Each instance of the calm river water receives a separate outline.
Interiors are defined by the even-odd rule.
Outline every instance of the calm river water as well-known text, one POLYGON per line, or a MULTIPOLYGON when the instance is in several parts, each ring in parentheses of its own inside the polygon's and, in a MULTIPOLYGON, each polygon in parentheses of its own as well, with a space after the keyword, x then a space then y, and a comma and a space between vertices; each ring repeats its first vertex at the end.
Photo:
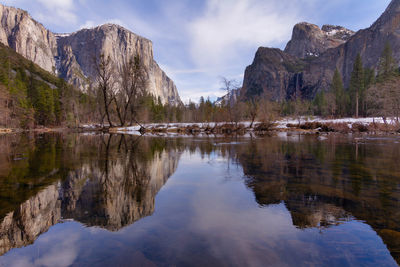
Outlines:
POLYGON ((369 137, 331 136, 326 139, 313 136, 286 136, 227 138, 162 138, 119 135, 33 134, 31 135, 0 135, 0 266, 398 266, 400 259, 400 137, 369 137))

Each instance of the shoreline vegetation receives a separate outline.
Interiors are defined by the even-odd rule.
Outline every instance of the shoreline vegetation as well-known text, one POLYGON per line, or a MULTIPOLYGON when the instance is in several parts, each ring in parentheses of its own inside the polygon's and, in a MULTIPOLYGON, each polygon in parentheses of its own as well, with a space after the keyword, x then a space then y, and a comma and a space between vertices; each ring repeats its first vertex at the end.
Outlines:
POLYGON ((41 127, 29 130, 5 128, 0 128, 0 134, 5 134, 27 132, 35 132, 39 133, 52 132, 79 132, 83 133, 94 132, 99 132, 117 134, 152 135, 158 135, 162 136, 169 135, 190 135, 194 136, 201 135, 244 135, 248 133, 254 133, 260 135, 264 135, 275 132, 295 132, 307 134, 322 134, 333 133, 348 134, 361 133, 381 135, 384 134, 400 135, 400 122, 394 119, 385 121, 381 118, 353 118, 331 119, 309 118, 284 118, 279 120, 270 122, 221 122, 217 123, 213 122, 195 123, 155 123, 139 125, 128 127, 106 127, 94 124, 86 124, 79 127, 72 128, 64 127, 41 127))
POLYGON ((31 131, 36 132, 93 132, 138 134, 231 135, 241 135, 251 132, 258 134, 266 134, 273 132, 295 131, 309 133, 355 133, 400 134, 400 69, 395 67, 391 48, 389 42, 381 56, 381 65, 376 74, 365 68, 359 55, 353 67, 352 82, 349 88, 345 89, 340 73, 336 69, 330 89, 319 92, 313 99, 309 99, 296 92, 294 96, 287 95, 285 99, 277 100, 268 92, 259 92, 245 93, 236 81, 221 77, 221 83, 225 96, 214 102, 201 96, 199 104, 189 101, 188 105, 164 103, 147 92, 148 78, 141 57, 137 55, 123 62, 119 70, 108 57, 101 55, 94 62, 98 78, 92 77, 90 90, 84 93, 68 84, 61 78, 53 76, 8 48, 0 46, 0 133, 31 131), (321 118, 333 118, 329 120, 321 118))
POLYGON ((191 123, 149 124, 140 126, 113 128, 108 129, 110 133, 127 134, 178 135, 198 135, 202 134, 211 135, 243 135, 249 133, 253 133, 263 135, 275 132, 295 132, 309 134, 338 133, 345 134, 359 133, 378 134, 400 134, 400 123, 395 120, 387 120, 386 122, 381 118, 364 118, 356 119, 352 118, 344 119, 333 119, 329 120, 319 119, 310 119, 304 118, 300 120, 289 118, 283 119, 271 122, 247 122, 231 123, 227 122, 219 123, 191 123))

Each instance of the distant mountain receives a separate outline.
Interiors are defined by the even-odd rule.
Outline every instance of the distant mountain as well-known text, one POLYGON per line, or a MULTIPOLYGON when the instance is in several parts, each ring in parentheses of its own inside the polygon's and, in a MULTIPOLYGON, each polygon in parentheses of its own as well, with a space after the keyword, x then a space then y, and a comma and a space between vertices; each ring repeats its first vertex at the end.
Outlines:
POLYGON ((222 106, 223 103, 227 104, 230 99, 232 102, 233 103, 237 101, 239 99, 240 95, 240 89, 233 89, 231 93, 229 94, 223 95, 225 96, 218 97, 214 103, 214 105, 218 106, 222 106))
POLYGON ((157 64, 153 57, 153 50, 151 41, 135 34, 118 25, 108 24, 90 29, 84 29, 71 34, 55 34, 48 30, 41 24, 35 21, 27 12, 20 9, 5 6, 0 4, 0 42, 12 48, 17 52, 46 70, 60 76, 84 91, 89 87, 89 79, 95 76, 93 58, 103 54, 111 59, 116 65, 121 64, 122 60, 139 53, 146 68, 149 81, 148 92, 160 99, 164 103, 177 104, 181 102, 177 89, 174 83, 157 64))
POLYGON ((342 75, 345 85, 348 86, 355 58, 359 52, 365 67, 377 70, 379 63, 379 59, 386 43, 389 42, 393 50, 396 62, 400 63, 400 0, 393 0, 379 19, 370 27, 356 33, 342 27, 327 25, 320 30, 318 26, 306 23, 300 23, 294 27, 292 39, 287 45, 284 52, 279 49, 260 47, 257 52, 252 65, 246 68, 242 92, 247 97, 267 92, 272 95, 274 100, 280 100, 289 99, 295 96, 311 99, 320 91, 328 90, 336 67, 342 75))

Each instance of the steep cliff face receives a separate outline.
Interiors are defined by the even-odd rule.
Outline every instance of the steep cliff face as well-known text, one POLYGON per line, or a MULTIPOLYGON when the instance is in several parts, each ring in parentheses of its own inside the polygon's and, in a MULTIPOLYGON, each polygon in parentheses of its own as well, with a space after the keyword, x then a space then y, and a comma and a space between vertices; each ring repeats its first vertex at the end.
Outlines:
POLYGON ((247 68, 245 72, 243 88, 245 96, 260 95, 267 92, 272 99, 279 100, 286 98, 288 90, 294 91, 302 86, 298 84, 297 70, 302 67, 304 63, 297 58, 278 49, 266 48, 262 47, 258 49, 252 65, 247 68))
POLYGON ((94 58, 102 54, 109 56, 116 67, 124 60, 138 53, 143 61, 148 77, 148 86, 147 91, 163 102, 175 105, 181 102, 176 86, 158 65, 153 57, 153 49, 151 41, 137 35, 118 25, 108 24, 91 29, 84 29, 71 34, 55 34, 47 30, 44 26, 32 19, 26 11, 0 5, 0 17, 1 21, 0 34, 0 42, 10 47, 28 59, 34 62, 47 71, 57 74, 84 91, 87 89, 90 79, 95 79, 96 74, 94 70, 94 58))
POLYGON ((331 48, 334 48, 346 42, 350 37, 354 35, 354 32, 345 28, 338 26, 328 25, 324 25, 321 29, 316 25, 304 22, 298 24, 294 26, 292 38, 287 45, 284 51, 289 54, 300 58, 311 57, 318 57, 327 50, 331 48))
POLYGON ((0 35, 0 42, 12 48, 18 53, 37 64, 44 69, 50 72, 55 72, 55 65, 54 54, 57 50, 56 40, 53 33, 44 28, 44 26, 32 19, 26 11, 5 6, 0 4, 0 16, 1 20, 0 35))
POLYGON ((68 81, 83 89, 87 88, 88 84, 88 79, 96 77, 96 73, 94 63, 94 58, 99 57, 102 53, 106 58, 110 57, 116 68, 120 67, 121 63, 138 54, 140 55, 148 76, 148 92, 152 94, 156 97, 160 97, 163 103, 179 104, 180 100, 176 87, 172 81, 160 68, 153 58, 153 49, 151 41, 139 36, 120 26, 112 24, 107 24, 91 29, 84 29, 69 35, 57 35, 58 51, 57 63, 60 75, 68 81))
POLYGON ((282 59, 278 64, 280 72, 276 71, 277 67, 272 54, 267 52, 269 48, 260 48, 264 53, 257 53, 252 65, 247 68, 242 89, 244 94, 253 91, 257 92, 258 88, 262 88, 264 93, 272 93, 275 100, 289 99, 293 97, 294 92, 301 92, 302 98, 313 98, 317 92, 329 89, 334 72, 336 68, 341 72, 345 86, 348 86, 355 58, 359 52, 365 67, 377 70, 379 63, 379 59, 386 43, 389 42, 392 47, 396 62, 400 63, 400 0, 393 0, 382 15, 370 28, 361 30, 354 34, 349 30, 336 26, 325 26, 320 30, 314 25, 304 23, 295 26, 293 38, 288 44, 284 52, 280 51, 282 59), (285 70, 281 67, 296 60, 302 63, 293 68, 285 70), (269 70, 262 74, 258 73, 260 69, 269 70), (293 83, 293 77, 295 77, 295 87, 293 83), (278 96, 277 92, 281 92, 278 96))
POLYGON ((389 42, 392 48, 395 61, 399 64, 400 60, 400 0, 393 0, 379 19, 370 27, 358 32, 344 44, 333 50, 329 50, 316 62, 320 66, 328 66, 325 68, 332 72, 336 66, 341 71, 346 86, 349 83, 354 62, 358 53, 360 53, 365 67, 377 70, 379 64, 379 60, 386 43, 389 42))

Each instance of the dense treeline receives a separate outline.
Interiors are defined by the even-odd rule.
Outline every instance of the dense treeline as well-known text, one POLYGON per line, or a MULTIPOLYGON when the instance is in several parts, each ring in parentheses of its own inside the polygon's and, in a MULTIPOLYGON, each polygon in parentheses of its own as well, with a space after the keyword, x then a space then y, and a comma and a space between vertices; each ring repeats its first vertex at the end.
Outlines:
POLYGON ((227 93, 220 105, 213 105, 209 100, 205 101, 202 96, 199 104, 190 103, 186 109, 184 120, 198 122, 217 121, 236 122, 245 120, 252 121, 258 120, 263 122, 270 121, 280 116, 291 116, 300 118, 302 116, 318 116, 335 118, 346 117, 356 117, 379 116, 385 119, 394 118, 399 120, 400 114, 400 74, 399 69, 395 62, 390 44, 387 42, 381 56, 377 71, 364 67, 361 57, 358 53, 354 63, 349 86, 345 88, 340 72, 336 68, 330 87, 318 93, 313 100, 302 99, 301 94, 296 94, 292 97, 280 102, 270 101, 271 97, 267 95, 239 95, 240 88, 235 83, 224 78, 222 79, 223 89, 227 93))
POLYGON ((329 90, 324 91, 317 94, 314 100, 310 102, 304 101, 303 106, 304 115, 314 115, 336 117, 343 117, 347 116, 354 117, 380 116, 385 119, 389 117, 399 119, 400 107, 400 74, 398 66, 396 66, 391 47, 389 43, 387 43, 382 53, 377 71, 364 67, 360 54, 358 54, 354 63, 350 81, 348 89, 344 87, 340 72, 336 70, 329 90))
POLYGON ((144 88, 146 83, 145 74, 141 65, 139 55, 121 65, 124 71, 115 71, 115 65, 100 57, 99 72, 103 71, 103 81, 98 82, 104 90, 96 92, 97 98, 103 99, 104 110, 100 111, 101 123, 116 126, 124 126, 149 122, 161 123, 168 122, 226 122, 237 123, 244 120, 251 121, 269 122, 281 116, 292 116, 300 118, 302 116, 319 116, 336 118, 338 117, 381 116, 385 118, 394 117, 398 118, 400 113, 400 74, 392 55, 391 46, 387 43, 382 53, 379 66, 377 71, 365 68, 359 54, 355 60, 349 86, 345 89, 339 69, 335 71, 330 88, 317 94, 313 100, 304 100, 299 93, 294 97, 281 102, 273 102, 268 94, 258 95, 240 95, 240 87, 235 81, 222 78, 222 88, 226 94, 220 101, 214 103, 208 98, 201 97, 198 104, 190 101, 187 105, 162 105, 160 99, 156 100, 139 88, 144 88), (114 84, 105 82, 108 76, 112 80, 119 81, 122 85, 131 84, 131 87, 124 90, 114 90, 114 84), (121 113, 120 108, 122 104, 132 107, 126 109, 128 120, 121 120, 121 113), (127 68, 129 75, 125 76, 127 68), (131 99, 130 94, 135 91, 131 99), (140 79, 140 83, 134 81, 140 79))
POLYGON ((268 122, 280 116, 321 116, 325 117, 366 116, 380 116, 384 118, 400 118, 400 72, 394 61, 390 44, 387 43, 381 57, 377 70, 365 68, 359 54, 355 60, 349 86, 345 88, 340 72, 336 69, 330 88, 318 93, 313 100, 304 100, 299 93, 294 97, 281 102, 274 102, 269 95, 240 95, 240 86, 233 81, 223 78, 222 87, 226 94, 220 101, 214 102, 201 96, 199 103, 180 104, 176 105, 163 104, 160 98, 156 99, 147 92, 148 76, 139 54, 117 65, 108 58, 101 56, 93 60, 98 74, 95 78, 88 77, 88 88, 84 93, 68 84, 63 79, 50 74, 5 46, 0 45, 0 126, 11 128, 33 128, 39 126, 59 126, 76 127, 83 124, 98 124, 104 127, 127 126, 144 123, 195 122, 228 122, 237 123, 243 120, 268 122))
POLYGON ((354 117, 381 116, 385 120, 388 118, 394 118, 399 120, 400 112, 400 75, 399 68, 395 62, 390 44, 387 42, 381 56, 377 71, 364 67, 360 54, 357 55, 354 63, 350 81, 348 88, 345 88, 340 72, 336 69, 332 80, 331 87, 318 93, 313 100, 305 100, 298 94, 291 98, 281 102, 275 102, 267 101, 271 98, 266 95, 262 96, 242 96, 244 104, 242 103, 229 104, 226 108, 240 114, 241 119, 249 119, 253 121, 255 116, 260 120, 264 120, 278 116, 319 116, 336 118, 341 117, 354 117))
MULTIPOLYGON (((55 76, 18 54, 12 49, 0 44, 0 127, 29 129, 41 126, 52 127, 77 127, 83 124, 107 124, 104 114, 105 110, 101 86, 96 79, 88 79, 90 86, 86 92, 82 92, 69 84, 63 79, 55 76)), ((182 121, 183 108, 161 104, 160 99, 156 99, 145 92, 146 83, 144 70, 138 57, 132 62, 126 62, 122 69, 112 75, 121 75, 123 79, 117 81, 126 83, 121 86, 122 90, 106 93, 113 95, 108 105, 110 120, 115 125, 129 125, 140 122, 182 121), (125 98, 129 94, 131 101, 125 98)), ((109 80, 109 84, 117 82, 109 80)))
POLYGON ((61 125, 69 120, 74 120, 82 110, 75 109, 83 98, 83 94, 79 93, 62 79, 54 76, 21 56, 8 47, 0 45, 0 126, 14 128, 32 128, 38 126, 56 126, 61 125))

